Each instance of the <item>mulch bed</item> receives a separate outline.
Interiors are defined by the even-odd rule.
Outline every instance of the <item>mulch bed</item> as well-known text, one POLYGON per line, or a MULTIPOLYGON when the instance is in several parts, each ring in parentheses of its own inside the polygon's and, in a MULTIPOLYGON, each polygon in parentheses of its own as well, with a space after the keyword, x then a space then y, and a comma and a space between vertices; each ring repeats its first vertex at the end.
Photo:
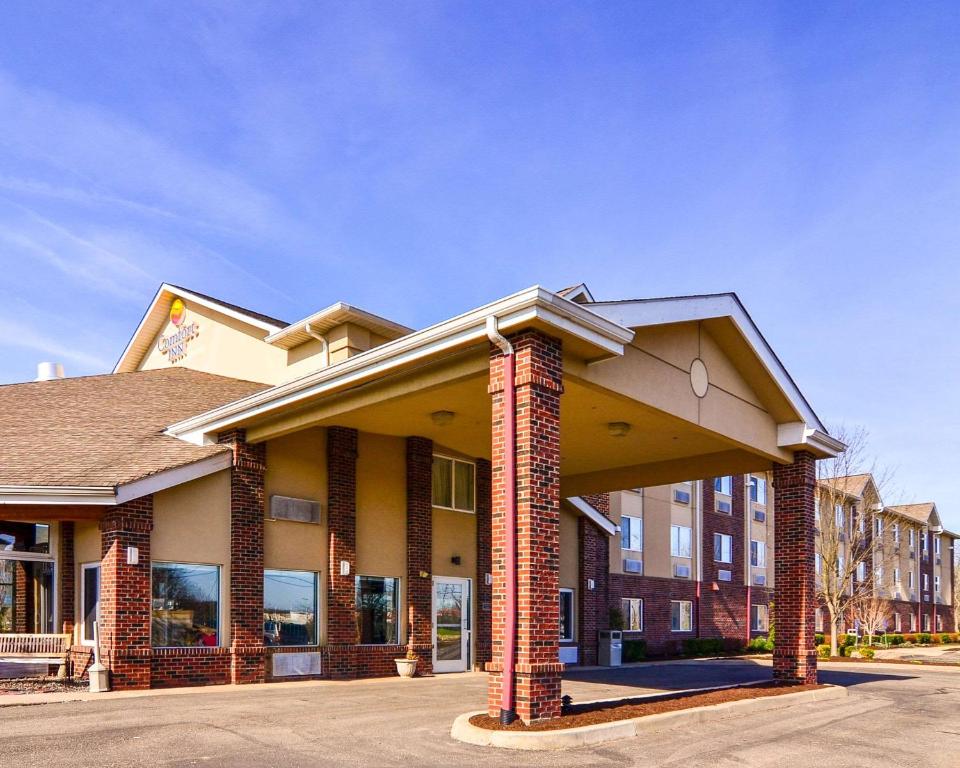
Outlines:
POLYGON ((818 662, 835 662, 854 663, 875 664, 879 663, 888 664, 898 664, 916 666, 937 666, 956 667, 960 666, 960 662, 899 659, 894 659, 876 658, 872 659, 845 657, 838 656, 826 658, 822 657, 818 658, 818 662))
POLYGON ((792 685, 772 681, 758 685, 732 688, 701 693, 667 693, 655 699, 625 699, 617 701, 566 706, 562 717, 526 725, 518 720, 508 726, 501 725, 498 719, 485 715, 476 715, 469 720, 472 725, 490 730, 527 731, 540 731, 557 730, 622 720, 673 711, 748 699, 760 698, 823 688, 823 685, 792 685))
POLYGON ((41 693, 61 693, 89 689, 89 684, 85 681, 81 681, 69 679, 47 678, 16 678, 14 679, 0 679, 0 696, 9 695, 19 695, 41 693))

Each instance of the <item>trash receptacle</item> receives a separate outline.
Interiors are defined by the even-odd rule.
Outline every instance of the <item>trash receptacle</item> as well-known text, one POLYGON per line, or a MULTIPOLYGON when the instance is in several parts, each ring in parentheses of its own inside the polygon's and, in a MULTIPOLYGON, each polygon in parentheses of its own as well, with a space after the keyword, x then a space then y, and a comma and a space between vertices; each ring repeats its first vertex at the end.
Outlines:
POLYGON ((601 666, 620 666, 622 662, 622 632, 619 630, 601 630, 599 633, 599 638, 598 661, 601 666))

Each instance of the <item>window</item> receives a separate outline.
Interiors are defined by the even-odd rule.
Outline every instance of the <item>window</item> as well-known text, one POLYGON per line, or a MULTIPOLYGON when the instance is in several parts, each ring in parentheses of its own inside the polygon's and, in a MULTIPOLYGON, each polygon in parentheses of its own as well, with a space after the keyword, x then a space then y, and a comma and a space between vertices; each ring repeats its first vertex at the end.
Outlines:
POLYGON ((751 630, 757 632, 766 632, 768 629, 768 606, 764 604, 755 604, 751 606, 751 630))
POLYGON ((893 577, 894 585, 900 585, 900 571, 899 567, 894 567, 893 577))
POLYGON ((318 608, 318 574, 310 571, 278 570, 264 570, 264 607, 263 620, 264 644, 270 646, 304 646, 317 644, 318 608))
POLYGON ((822 574, 822 555, 819 553, 815 553, 815 573, 818 575, 822 574))
POLYGON ((718 581, 732 582, 732 571, 728 569, 718 569, 718 581))
POLYGON ((566 642, 573 641, 575 636, 574 629, 574 592, 570 589, 560 589, 559 594, 559 640, 566 642))
POLYGON ((815 632, 824 632, 824 625, 823 610, 819 608, 815 609, 815 632))
MULTIPOLYGON (((858 529, 861 534, 865 534, 865 519, 866 519, 864 515, 857 516, 858 524, 858 529)), ((852 514, 855 508, 851 508, 852 514)))
POLYGON ((941 542, 939 537, 934 537, 934 551, 935 555, 939 557, 941 553, 941 542))
POLYGON ((894 628, 896 632, 902 632, 902 621, 901 614, 895 612, 894 617, 894 628))
POLYGON ((911 613, 910 618, 910 632, 917 632, 917 618, 916 614, 911 613))
POLYGON ((942 619, 942 615, 937 613, 936 618, 936 631, 941 632, 943 628, 942 619))
POLYGON ((683 632, 692 631, 692 601, 671 601, 671 630, 675 632, 683 632))
POLYGON ((934 579, 934 590, 939 596, 940 590, 940 576, 935 574, 934 579))
POLYGON ((909 545, 912 549, 915 545, 915 530, 911 528, 909 530, 909 545))
POLYGON ((844 559, 843 555, 837 555, 837 576, 842 579, 844 574, 844 559))
MULTIPOLYGON (((14 611, 15 602, 15 585, 16 581, 15 570, 16 563, 11 560, 0 560, 0 633, 13 633, 15 621, 14 611)), ((0 550, 5 549, 5 535, 0 535, 0 550)), ((11 546, 14 537, 10 536, 11 546)))
POLYGON ((815 498, 815 519, 818 523, 820 519, 820 502, 819 498, 815 498))
POLYGON ((882 518, 878 517, 875 520, 875 531, 877 537, 881 537, 883 533, 883 522, 882 518))
POLYGON ((467 512, 475 512, 475 467, 473 463, 436 455, 433 459, 432 481, 433 491, 433 506, 467 512))
POLYGON ((399 628, 399 579, 370 576, 356 576, 356 599, 357 621, 360 644, 397 644, 399 628))
POLYGON ((750 498, 751 502, 762 504, 767 504, 767 488, 766 479, 754 476, 750 476, 749 480, 750 484, 750 498))
POLYGON ((671 525, 671 555, 676 557, 691 558, 691 528, 686 526, 671 525))
POLYGON ((758 567, 765 567, 765 542, 757 540, 751 540, 750 547, 750 558, 751 566, 758 567))
POLYGON ((81 565, 81 592, 80 596, 81 626, 81 643, 91 645, 94 641, 94 622, 99 620, 99 598, 100 566, 99 562, 81 565))
POLYGON ((923 591, 928 591, 929 587, 929 579, 928 574, 924 573, 922 576, 922 587, 923 591))
POLYGON ((894 523, 892 527, 893 540, 895 544, 899 544, 900 540, 900 533, 899 524, 894 523))
POLYGON ((915 575, 912 570, 908 572, 908 587, 912 590, 915 585, 915 575))
POLYGON ((883 581, 883 566, 876 566, 874 570, 875 580, 877 585, 882 585, 883 581))
POLYGON ((921 535, 921 548, 924 554, 926 555, 928 548, 928 543, 927 539, 928 539, 926 532, 922 532, 921 535))
POLYGON ((866 562, 862 561, 857 564, 857 581, 862 582, 866 581, 866 562))
POLYGON ((716 562, 727 563, 732 563, 732 536, 715 532, 714 537, 714 558, 716 562))
POLYGON ((835 507, 835 516, 836 524, 838 528, 843 528, 845 520, 843 505, 838 503, 835 507))
POLYGON ((930 615, 925 613, 923 617, 923 622, 924 632, 929 632, 931 628, 930 615))
POLYGON ((641 518, 624 515, 621 519, 621 545, 622 549, 638 552, 642 552, 643 548, 643 530, 641 518))
POLYGON ((733 478, 730 476, 721 477, 715 478, 715 491, 722 494, 728 495, 732 495, 732 484, 733 478))
POLYGON ((635 598, 621 599, 621 607, 624 617, 625 631, 643 631, 643 599, 635 598))
POLYGON ((152 644, 156 647, 180 647, 201 646, 214 647, 219 645, 219 618, 220 566, 173 563, 152 563, 152 644))

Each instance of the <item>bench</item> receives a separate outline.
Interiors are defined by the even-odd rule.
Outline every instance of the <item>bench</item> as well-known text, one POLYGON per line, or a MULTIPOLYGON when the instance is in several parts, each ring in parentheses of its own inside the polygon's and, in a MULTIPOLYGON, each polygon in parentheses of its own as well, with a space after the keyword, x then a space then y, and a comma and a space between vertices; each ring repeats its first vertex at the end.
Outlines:
POLYGON ((65 678, 67 673, 67 661, 72 641, 72 634, 0 634, 0 663, 21 664, 35 664, 58 665, 58 678, 65 678))

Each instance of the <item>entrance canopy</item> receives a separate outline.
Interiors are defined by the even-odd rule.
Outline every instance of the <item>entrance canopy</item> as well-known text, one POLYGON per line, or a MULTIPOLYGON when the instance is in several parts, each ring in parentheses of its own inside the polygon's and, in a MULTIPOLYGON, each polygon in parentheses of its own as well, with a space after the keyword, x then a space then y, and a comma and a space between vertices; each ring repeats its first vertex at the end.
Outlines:
POLYGON ((570 496, 769 468, 776 463, 790 464, 797 449, 827 457, 844 446, 830 436, 734 294, 617 302, 591 302, 584 292, 573 301, 539 287, 534 287, 444 322, 408 335, 291 382, 271 388, 171 426, 166 433, 200 445, 215 442, 218 432, 243 427, 250 442, 259 442, 313 426, 343 426, 380 434, 424 436, 447 448, 476 458, 491 456, 490 356, 489 323, 505 334, 533 328, 563 341, 563 394, 561 412, 561 492, 570 496))

